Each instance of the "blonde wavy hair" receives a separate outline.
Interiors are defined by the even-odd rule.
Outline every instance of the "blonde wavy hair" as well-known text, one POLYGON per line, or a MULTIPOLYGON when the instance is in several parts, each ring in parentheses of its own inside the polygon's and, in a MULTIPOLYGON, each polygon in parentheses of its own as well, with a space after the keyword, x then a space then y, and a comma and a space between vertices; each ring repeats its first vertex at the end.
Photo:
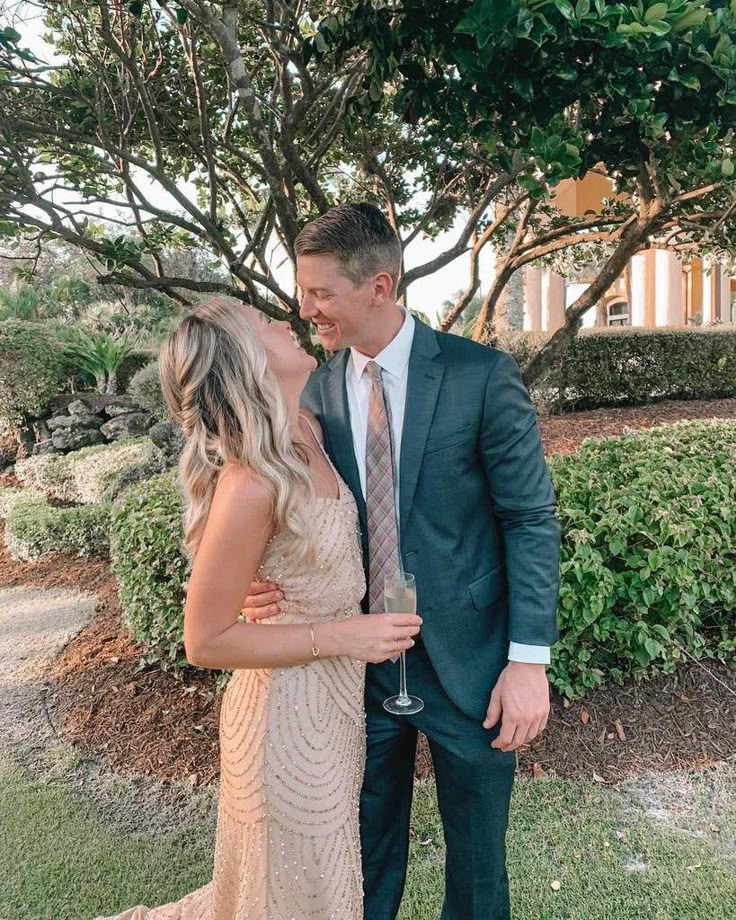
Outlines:
POLYGON ((159 357, 159 373, 164 397, 173 419, 179 423, 187 439, 179 463, 179 477, 185 501, 184 528, 186 549, 192 559, 200 544, 212 501, 219 471, 228 461, 250 469, 273 487, 273 524, 287 536, 287 551, 300 562, 314 557, 314 549, 308 535, 306 499, 314 493, 307 465, 294 448, 290 432, 288 410, 277 380, 268 366, 265 346, 242 314, 242 305, 234 299, 220 297, 200 302, 185 315, 163 343, 159 357))

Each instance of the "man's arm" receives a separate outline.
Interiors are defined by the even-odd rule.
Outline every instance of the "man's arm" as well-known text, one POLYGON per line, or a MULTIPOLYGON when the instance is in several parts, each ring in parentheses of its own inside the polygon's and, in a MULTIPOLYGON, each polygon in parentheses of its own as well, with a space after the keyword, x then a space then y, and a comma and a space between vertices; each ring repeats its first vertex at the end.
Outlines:
POLYGON ((510 663, 503 671, 493 691, 484 725, 491 728, 503 714, 501 733, 492 745, 503 750, 513 750, 533 739, 546 725, 549 709, 549 690, 545 672, 550 646, 557 638, 556 612, 558 593, 560 527, 554 515, 555 497, 545 462, 534 410, 515 361, 507 354, 501 352, 486 384, 481 441, 482 456, 495 514, 502 532, 508 588, 510 663))
POLYGON ((482 457, 496 518, 502 531, 508 592, 510 642, 522 645, 548 647, 557 640, 556 612, 558 595, 560 529, 554 513, 555 497, 545 461, 534 410, 515 361, 508 354, 500 353, 486 385, 481 438, 482 457))

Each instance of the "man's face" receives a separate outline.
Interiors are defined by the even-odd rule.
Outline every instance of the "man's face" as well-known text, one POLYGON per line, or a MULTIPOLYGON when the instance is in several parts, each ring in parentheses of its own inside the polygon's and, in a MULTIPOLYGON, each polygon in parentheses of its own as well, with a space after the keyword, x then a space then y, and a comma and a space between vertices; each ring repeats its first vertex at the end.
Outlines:
POLYGON ((325 349, 332 352, 352 346, 358 348, 371 334, 371 322, 374 317, 375 293, 374 278, 357 286, 341 272, 338 258, 330 253, 298 256, 296 278, 300 293, 300 316, 316 325, 321 343, 325 349))

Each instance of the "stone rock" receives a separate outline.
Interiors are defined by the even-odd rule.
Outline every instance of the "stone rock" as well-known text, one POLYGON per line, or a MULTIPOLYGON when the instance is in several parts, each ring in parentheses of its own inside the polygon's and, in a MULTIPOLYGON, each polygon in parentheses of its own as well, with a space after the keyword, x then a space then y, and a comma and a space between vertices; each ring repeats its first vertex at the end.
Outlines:
POLYGON ((59 449, 54 445, 53 438, 48 438, 48 439, 36 442, 33 447, 32 454, 34 456, 50 454, 59 452, 59 449))
POLYGON ((0 431, 0 468, 10 464, 14 463, 17 457, 19 444, 15 432, 8 428, 0 431))
POLYGON ((53 446, 59 451, 66 452, 97 444, 104 443, 105 439, 101 433, 95 429, 80 429, 82 430, 60 428, 54 431, 52 438, 53 446))
POLYGON ((150 423, 150 417, 147 413, 139 412, 135 412, 117 416, 104 423, 100 429, 103 435, 109 440, 118 440, 140 436, 147 433, 150 423))
POLYGON ((68 404, 67 409, 70 415, 88 416, 94 413, 88 403, 80 399, 71 402, 68 404))
POLYGON ((113 402, 107 405, 106 405, 104 410, 108 417, 112 418, 131 413, 144 411, 139 407, 132 403, 113 402))
POLYGON ((186 440, 180 427, 173 420, 168 420, 154 425, 149 429, 148 434, 155 445, 164 453, 166 457, 171 459, 176 460, 180 454, 186 440))
POLYGON ((99 416, 93 415, 69 415, 49 418, 46 423, 49 429, 53 432, 61 429, 66 430, 96 429, 102 427, 103 421, 99 416))
POLYGON ((32 428, 35 441, 38 442, 47 440, 51 438, 51 432, 43 418, 32 422, 32 428))

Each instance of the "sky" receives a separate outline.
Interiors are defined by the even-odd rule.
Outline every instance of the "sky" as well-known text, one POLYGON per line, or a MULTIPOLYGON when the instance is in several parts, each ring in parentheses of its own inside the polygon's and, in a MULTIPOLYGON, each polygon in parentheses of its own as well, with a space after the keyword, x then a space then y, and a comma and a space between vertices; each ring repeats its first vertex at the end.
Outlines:
MULTIPOLYGON (((421 310, 433 320, 437 318, 443 303, 467 285, 469 273, 469 259, 466 255, 458 258, 442 269, 412 284, 409 290, 409 305, 412 309, 421 310)), ((41 39, 44 30, 38 7, 20 0, 0 0, 0 23, 4 25, 11 22, 23 37, 22 45, 31 49, 38 57, 48 62, 51 58, 48 47, 41 39)), ((415 240, 405 251, 405 266, 407 270, 431 260, 449 248, 456 240, 464 221, 464 215, 460 215, 456 227, 432 241, 421 237, 415 240)), ((492 273, 492 254, 487 248, 481 261, 481 281, 487 285, 492 273)), ((274 270, 278 280, 290 291, 292 287, 290 265, 274 270)), ((172 207, 165 193, 157 194, 150 187, 144 191, 150 194, 153 202, 162 206, 172 207)), ((283 256, 275 255, 274 266, 283 260, 283 256)), ((101 205, 98 209, 101 216, 105 216, 105 207, 101 205)))

